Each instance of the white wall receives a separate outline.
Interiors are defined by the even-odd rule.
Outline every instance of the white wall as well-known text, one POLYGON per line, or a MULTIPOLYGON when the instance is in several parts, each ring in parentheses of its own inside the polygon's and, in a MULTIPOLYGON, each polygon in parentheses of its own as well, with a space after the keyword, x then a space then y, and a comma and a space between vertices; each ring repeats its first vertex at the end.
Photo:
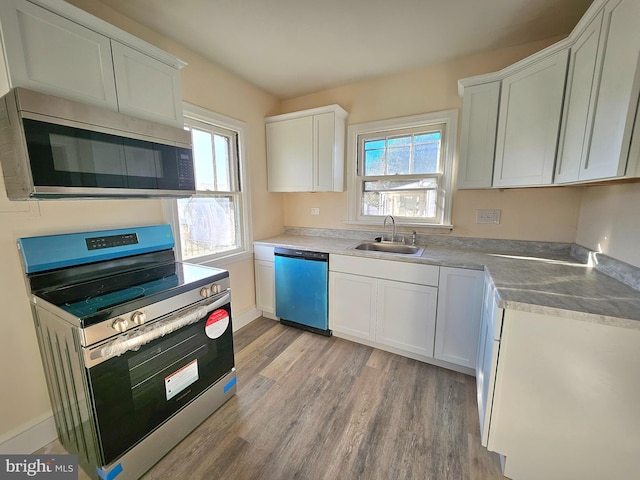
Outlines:
POLYGON ((578 229, 576 243, 593 250, 602 253, 640 268, 640 183, 632 183, 615 185, 587 187, 583 197, 579 215, 578 229))

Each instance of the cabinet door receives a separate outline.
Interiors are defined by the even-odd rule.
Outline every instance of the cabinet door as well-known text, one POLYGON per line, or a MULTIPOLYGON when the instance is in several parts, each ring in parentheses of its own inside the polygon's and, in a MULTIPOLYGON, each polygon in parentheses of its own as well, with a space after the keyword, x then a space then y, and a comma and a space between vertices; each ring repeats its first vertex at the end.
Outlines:
POLYGON ((498 307, 495 294, 495 287, 489 278, 485 283, 483 301, 483 306, 476 369, 477 402, 478 406, 481 440, 481 444, 486 447, 488 445, 489 429, 493 400, 493 392, 495 383, 503 315, 503 310, 498 307))
POLYGON ((268 123, 266 124, 268 173, 268 190, 274 192, 313 191, 313 117, 309 116, 268 123))
POLYGON ((485 84, 466 87, 464 91, 461 132, 460 157, 457 184, 458 189, 469 188, 489 188, 492 184, 500 90, 500 81, 485 84))
POLYGON ((256 305, 258 309, 270 314, 275 314, 275 287, 274 262, 259 260, 255 260, 255 267, 256 299, 256 305))
POLYGON ((434 357, 439 359, 471 368, 475 368, 478 344, 478 340, 483 303, 484 272, 480 271, 445 267, 441 267, 440 272, 434 357))
POLYGON ((581 166, 586 160, 591 134, 591 127, 593 116, 593 109, 597 92, 596 65, 603 49, 599 48, 600 33, 602 25, 603 13, 597 15, 571 48, 564 108, 554 183, 578 182, 581 166))
POLYGON ((330 272, 329 277, 329 324, 334 333, 341 333, 371 341, 374 341, 374 333, 376 302, 376 280, 372 278, 336 272, 330 272))
POLYGON ((9 78, 10 86, 15 87, 19 86, 95 105, 117 110, 116 92, 111 53, 110 40, 106 37, 24 0, 3 0, 0 4, 0 17, 2 24, 2 39, 9 78))
POLYGON ((180 71, 136 50, 112 40, 113 63, 115 73, 119 110, 123 113, 172 125, 182 127, 184 123, 183 119, 180 86, 180 71))
POLYGON ((628 156, 634 117, 638 104, 638 92, 640 85, 638 66, 640 51, 640 3, 636 0, 611 0, 605 7, 602 35, 606 38, 600 79, 593 123, 593 131, 588 158, 580 173, 580 180, 610 178, 624 175, 628 156))
POLYGON ((568 55, 568 50, 564 50, 528 66, 504 79, 502 84, 493 186, 498 187, 541 185, 551 184, 553 175, 560 121, 568 55))
POLYGON ((314 116, 314 191, 334 191, 334 162, 336 153, 335 150, 335 113, 325 113, 314 116))
POLYGON ((418 354, 427 357, 433 357, 435 326, 437 298, 438 288, 387 280, 378 280, 378 296, 376 330, 376 341, 383 344, 418 354))

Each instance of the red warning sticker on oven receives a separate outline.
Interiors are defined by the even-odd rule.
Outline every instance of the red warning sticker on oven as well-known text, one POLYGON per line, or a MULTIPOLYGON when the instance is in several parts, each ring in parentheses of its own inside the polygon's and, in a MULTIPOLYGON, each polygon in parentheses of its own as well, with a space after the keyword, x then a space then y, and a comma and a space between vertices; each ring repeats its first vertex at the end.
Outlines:
POLYGON ((212 339, 215 339, 221 336, 226 330, 229 324, 229 315, 227 311, 223 309, 218 309, 211 313, 206 322, 205 328, 205 332, 208 337, 212 339))

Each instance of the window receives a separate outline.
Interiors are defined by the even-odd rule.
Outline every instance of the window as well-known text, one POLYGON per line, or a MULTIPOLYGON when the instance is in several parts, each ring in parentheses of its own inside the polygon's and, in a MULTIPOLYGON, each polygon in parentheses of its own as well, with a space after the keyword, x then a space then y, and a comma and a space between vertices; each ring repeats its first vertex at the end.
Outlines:
POLYGON ((197 194, 191 197, 176 200, 174 207, 174 223, 178 232, 180 259, 185 260, 204 262, 245 252, 251 236, 247 209, 249 203, 246 183, 243 175, 242 148, 246 124, 191 105, 185 105, 185 129, 191 132, 197 194))
POLYGON ((349 221, 359 223, 381 223, 385 215, 392 215, 405 224, 449 226, 451 219, 451 201, 453 157, 457 124, 457 110, 447 111, 354 125, 349 126, 348 140, 349 144, 349 221))

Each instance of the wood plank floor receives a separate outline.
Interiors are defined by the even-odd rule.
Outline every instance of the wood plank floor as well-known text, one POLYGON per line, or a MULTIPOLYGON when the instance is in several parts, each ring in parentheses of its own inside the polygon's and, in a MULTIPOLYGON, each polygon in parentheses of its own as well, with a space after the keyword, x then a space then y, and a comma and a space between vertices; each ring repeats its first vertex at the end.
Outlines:
MULTIPOLYGON (((261 317, 234 334, 238 383, 238 393, 169 453, 144 476, 145 480, 168 479, 358 479, 485 480, 502 479, 498 458, 480 445, 474 378, 337 338, 327 338, 281 325, 272 320, 261 317)), ((41 450, 50 453, 62 451, 59 443, 55 442, 41 450)))

